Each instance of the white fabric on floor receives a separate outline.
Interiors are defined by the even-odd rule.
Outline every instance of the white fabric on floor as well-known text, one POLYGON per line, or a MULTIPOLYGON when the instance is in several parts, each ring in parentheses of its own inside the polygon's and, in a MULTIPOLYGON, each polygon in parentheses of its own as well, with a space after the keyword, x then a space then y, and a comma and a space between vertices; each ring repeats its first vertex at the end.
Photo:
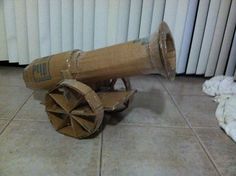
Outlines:
POLYGON ((228 94, 236 94, 236 82, 234 82, 234 78, 233 77, 225 76, 215 76, 209 80, 205 81, 203 85, 203 92, 204 92, 209 95, 214 96, 228 94))
POLYGON ((218 106, 215 114, 220 126, 224 129, 227 134, 236 142, 236 95, 222 95, 215 98, 215 99, 219 104, 218 106))
POLYGON ((211 96, 216 96, 214 100, 219 103, 215 114, 221 128, 222 127, 225 131, 228 136, 229 135, 236 143, 236 82, 233 81, 233 77, 223 76, 216 76, 204 82, 203 87, 203 92, 211 96))

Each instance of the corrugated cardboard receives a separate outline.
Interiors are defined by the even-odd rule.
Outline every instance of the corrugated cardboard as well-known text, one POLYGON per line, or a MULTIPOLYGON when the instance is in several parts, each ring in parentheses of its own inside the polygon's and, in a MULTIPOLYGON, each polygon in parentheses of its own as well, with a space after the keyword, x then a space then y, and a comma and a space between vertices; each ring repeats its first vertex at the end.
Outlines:
POLYGON ((143 39, 116 45, 104 48, 86 52, 78 50, 70 51, 42 58, 36 60, 26 67, 23 75, 27 87, 34 89, 49 89, 46 99, 46 110, 55 129, 64 134, 79 138, 87 137, 96 132, 102 121, 104 110, 109 111, 124 110, 128 105, 135 91, 131 90, 129 80, 123 79, 125 88, 122 92, 114 89, 114 84, 118 78, 124 78, 129 76, 141 74, 159 73, 168 78, 173 79, 175 75, 175 50, 173 38, 167 24, 163 22, 160 26, 158 31, 151 36, 150 39, 143 39))

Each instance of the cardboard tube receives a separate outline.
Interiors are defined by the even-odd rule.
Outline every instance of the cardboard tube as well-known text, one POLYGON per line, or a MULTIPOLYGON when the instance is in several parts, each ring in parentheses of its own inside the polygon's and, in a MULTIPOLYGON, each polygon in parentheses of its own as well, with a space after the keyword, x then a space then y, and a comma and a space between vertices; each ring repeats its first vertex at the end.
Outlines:
POLYGON ((24 75, 24 80, 28 88, 52 88, 59 82, 66 78, 76 79, 77 80, 85 83, 96 82, 110 79, 142 74, 159 73, 168 78, 173 80, 175 73, 175 51, 174 42, 170 31, 166 23, 162 22, 158 31, 151 36, 150 39, 142 39, 95 50, 86 52, 82 52, 78 50, 71 51, 35 60, 30 65, 25 68, 24 75))

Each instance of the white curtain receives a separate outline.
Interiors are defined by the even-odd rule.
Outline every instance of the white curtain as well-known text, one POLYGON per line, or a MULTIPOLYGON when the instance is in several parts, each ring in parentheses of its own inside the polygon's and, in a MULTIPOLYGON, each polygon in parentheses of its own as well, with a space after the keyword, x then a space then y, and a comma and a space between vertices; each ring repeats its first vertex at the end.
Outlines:
POLYGON ((236 74, 236 41, 235 37, 236 15, 236 0, 0 0, 0 60, 7 60, 12 63, 27 64, 37 58, 60 52, 79 48, 86 51, 140 38, 146 37, 156 30, 162 20, 166 21, 170 27, 175 40, 177 58, 176 62, 178 74, 195 74, 209 76, 225 74, 230 76, 236 74))

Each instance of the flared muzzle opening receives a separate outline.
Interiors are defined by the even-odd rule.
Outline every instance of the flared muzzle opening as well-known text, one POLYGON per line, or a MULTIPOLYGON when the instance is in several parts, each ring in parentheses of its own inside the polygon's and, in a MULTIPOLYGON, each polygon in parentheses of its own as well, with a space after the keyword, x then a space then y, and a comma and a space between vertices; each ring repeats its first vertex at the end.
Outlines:
POLYGON ((164 76, 169 79, 172 80, 175 78, 176 70, 176 53, 174 41, 170 30, 168 26, 165 22, 162 22, 160 25, 158 33, 158 39, 160 55, 161 62, 164 68, 163 69, 163 76, 164 76))

